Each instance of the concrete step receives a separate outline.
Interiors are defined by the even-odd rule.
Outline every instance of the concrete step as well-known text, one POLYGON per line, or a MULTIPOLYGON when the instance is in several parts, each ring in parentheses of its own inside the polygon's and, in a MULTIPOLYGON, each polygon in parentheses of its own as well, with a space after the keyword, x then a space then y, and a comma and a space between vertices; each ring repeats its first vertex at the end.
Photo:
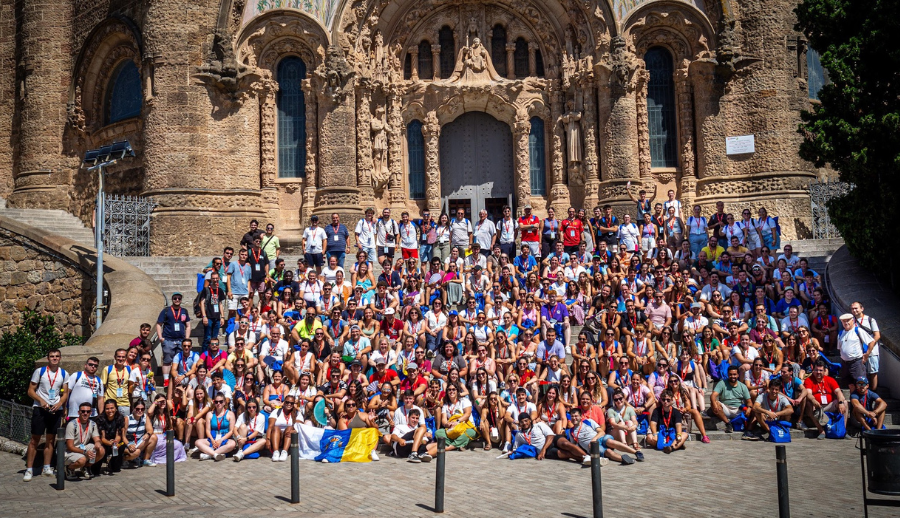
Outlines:
POLYGON ((94 244, 94 234, 92 230, 85 227, 82 221, 73 215, 63 210, 45 209, 5 208, 5 199, 0 214, 46 231, 72 239, 82 244, 90 246, 94 244))

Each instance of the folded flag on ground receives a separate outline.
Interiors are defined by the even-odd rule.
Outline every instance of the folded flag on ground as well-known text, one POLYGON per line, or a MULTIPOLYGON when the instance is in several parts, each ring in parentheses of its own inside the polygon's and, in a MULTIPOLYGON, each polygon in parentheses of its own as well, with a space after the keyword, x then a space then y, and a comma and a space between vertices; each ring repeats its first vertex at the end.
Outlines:
POLYGON ((318 428, 303 424, 297 424, 296 428, 299 434, 299 457, 302 459, 318 461, 326 460, 330 463, 345 462, 370 462, 370 452, 376 448, 380 435, 378 429, 372 428, 358 428, 347 430, 334 430, 318 428))

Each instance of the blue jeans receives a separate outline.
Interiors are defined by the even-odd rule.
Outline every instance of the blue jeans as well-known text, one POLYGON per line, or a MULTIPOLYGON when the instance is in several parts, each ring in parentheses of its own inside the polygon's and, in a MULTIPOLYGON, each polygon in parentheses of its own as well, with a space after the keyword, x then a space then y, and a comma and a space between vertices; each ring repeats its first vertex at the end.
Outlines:
POLYGON ((689 239, 691 251, 694 257, 697 257, 699 253, 708 243, 708 237, 704 234, 690 234, 689 239))
POLYGON ((345 250, 338 251, 330 251, 326 252, 326 263, 332 257, 337 257, 337 266, 343 268, 344 264, 345 256, 345 250))
POLYGON ((204 332, 204 336, 202 344, 202 352, 206 352, 208 348, 210 342, 212 338, 217 338, 219 334, 221 327, 221 320, 217 318, 208 318, 209 323, 205 326, 204 332))
POLYGON ((424 264, 428 263, 431 259, 432 255, 433 245, 431 244, 424 243, 420 244, 419 255, 419 260, 420 264, 424 264))

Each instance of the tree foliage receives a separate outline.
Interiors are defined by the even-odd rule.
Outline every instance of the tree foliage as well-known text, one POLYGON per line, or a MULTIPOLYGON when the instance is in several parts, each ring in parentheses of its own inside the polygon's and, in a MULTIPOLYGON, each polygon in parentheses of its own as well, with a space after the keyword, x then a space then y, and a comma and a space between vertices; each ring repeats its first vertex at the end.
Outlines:
POLYGON ((63 334, 56 330, 53 316, 42 316, 29 310, 23 316, 23 323, 13 331, 3 334, 0 339, 0 398, 30 405, 31 399, 26 395, 31 376, 35 367, 35 362, 45 356, 50 349, 83 344, 83 338, 72 334, 63 334))
POLYGON ((900 192, 900 62, 900 0, 804 0, 796 9, 798 21, 796 29, 806 35, 810 47, 818 51, 831 82, 823 87, 818 94, 821 103, 802 115, 803 122, 799 130, 805 137, 800 149, 801 157, 821 167, 828 163, 839 173, 840 179, 855 186, 847 195, 832 200, 828 206, 831 219, 843 236, 851 253, 865 266, 884 273, 891 270, 892 259, 900 250, 900 241, 896 240, 895 220, 900 210, 897 197, 900 192))

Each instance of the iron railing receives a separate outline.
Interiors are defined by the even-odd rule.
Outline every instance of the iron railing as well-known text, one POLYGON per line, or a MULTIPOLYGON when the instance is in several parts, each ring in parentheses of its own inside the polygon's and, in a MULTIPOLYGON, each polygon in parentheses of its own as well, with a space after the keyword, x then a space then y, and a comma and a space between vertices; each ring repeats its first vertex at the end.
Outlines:
POLYGON ((31 436, 31 425, 32 407, 19 404, 4 400, 0 400, 0 436, 22 444, 28 444, 31 436))
POLYGON ((150 217, 155 204, 148 199, 136 196, 110 195, 105 195, 104 210, 104 244, 105 252, 118 257, 129 256, 150 256, 150 217))
POLYGON ((841 238, 840 234, 836 227, 831 223, 827 207, 827 202, 833 198, 844 195, 850 191, 851 184, 845 182, 835 181, 828 181, 827 179, 823 181, 816 181, 810 182, 809 187, 812 212, 813 234, 813 239, 824 239, 841 238))

